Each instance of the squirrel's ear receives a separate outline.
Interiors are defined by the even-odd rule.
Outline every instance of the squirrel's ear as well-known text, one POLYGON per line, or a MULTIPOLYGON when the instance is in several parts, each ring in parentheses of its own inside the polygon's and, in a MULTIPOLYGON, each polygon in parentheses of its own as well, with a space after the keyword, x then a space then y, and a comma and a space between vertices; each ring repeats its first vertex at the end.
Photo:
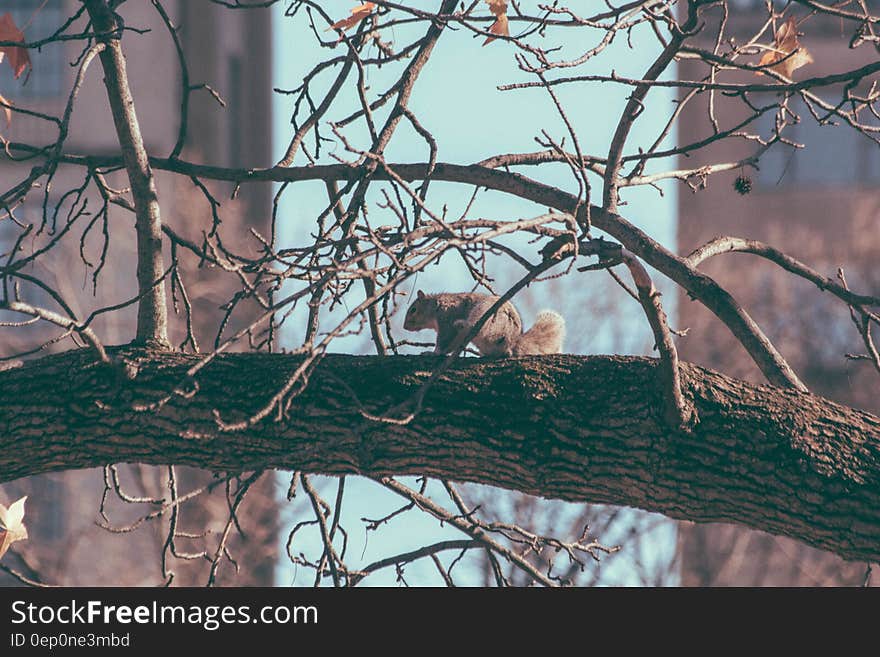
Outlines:
POLYGON ((418 290, 417 293, 417 297, 418 299, 422 299, 426 296, 422 290, 418 290))

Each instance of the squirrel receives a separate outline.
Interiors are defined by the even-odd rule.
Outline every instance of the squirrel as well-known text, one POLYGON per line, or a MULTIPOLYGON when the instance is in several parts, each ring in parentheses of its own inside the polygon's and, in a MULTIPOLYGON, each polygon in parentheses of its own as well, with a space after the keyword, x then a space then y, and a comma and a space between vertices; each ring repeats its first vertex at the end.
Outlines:
MULTIPOLYGON (((482 356, 503 357, 561 353, 565 327, 564 319, 558 313, 548 310, 541 311, 530 331, 523 333, 521 317, 510 301, 504 303, 494 315, 487 320, 472 341, 482 356)), ((444 293, 428 295, 419 290, 405 317, 404 328, 410 331, 429 329, 438 332, 434 353, 449 354, 457 339, 467 334, 476 323, 498 300, 498 296, 476 293, 444 293)))

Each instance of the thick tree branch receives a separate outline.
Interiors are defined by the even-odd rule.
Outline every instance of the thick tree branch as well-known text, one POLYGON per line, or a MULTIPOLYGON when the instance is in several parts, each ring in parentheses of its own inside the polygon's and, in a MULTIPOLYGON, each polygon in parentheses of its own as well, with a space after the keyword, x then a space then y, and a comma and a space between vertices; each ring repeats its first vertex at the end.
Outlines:
MULTIPOLYGON (((622 217, 596 206, 590 206, 591 224, 617 239, 630 251, 684 288, 692 297, 699 300, 726 325, 741 343, 771 384, 803 390, 807 388, 749 315, 730 294, 707 275, 699 271, 685 259, 670 251, 622 217)), ((551 207, 564 212, 573 212, 579 205, 575 195, 516 173, 495 170, 484 166, 437 163, 432 167, 423 163, 387 164, 400 179, 407 181, 422 180, 429 176, 434 180, 474 185, 510 194, 545 207, 551 207)), ((158 158, 149 158, 155 168, 203 178, 238 182, 253 181, 293 182, 309 180, 329 180, 352 181, 364 176, 362 168, 343 164, 261 169, 232 169, 158 158)), ((92 167, 119 166, 119 157, 64 155, 58 159, 66 163, 92 167)), ((38 149, 20 144, 11 144, 10 149, 36 153, 38 149)), ((379 168, 373 175, 374 180, 389 180, 389 173, 379 168)))
POLYGON ((121 22, 103 0, 85 0, 86 9, 98 35, 97 40, 105 46, 100 55, 105 76, 104 81, 125 166, 130 182, 136 217, 137 249, 137 276, 139 293, 138 318, 136 342, 156 347, 170 347, 167 331, 167 313, 164 284, 155 284, 164 277, 162 249, 162 226, 157 190, 141 133, 128 80, 125 61, 120 41, 121 22))
POLYGON ((830 292, 847 303, 857 305, 876 306, 880 307, 880 297, 871 295, 856 294, 801 262, 779 250, 760 241, 730 236, 721 236, 713 239, 694 250, 687 258, 688 263, 695 268, 710 258, 721 254, 739 252, 757 255, 777 264, 784 269, 813 283, 821 290, 830 292))
POLYGON ((462 359, 434 384, 414 421, 405 425, 376 424, 363 418, 362 411, 377 414, 412 397, 439 362, 434 356, 385 357, 326 356, 282 422, 265 421, 236 433, 216 432, 213 410, 244 419, 261 407, 300 364, 299 357, 259 354, 222 355, 202 371, 192 395, 178 397, 155 412, 132 412, 131 406, 159 398, 179 384, 198 356, 128 350, 111 354, 125 369, 96 362, 93 352, 84 350, 42 359, 0 375, 0 482, 48 471, 120 462, 179 463, 232 472, 274 467, 334 475, 353 473, 375 477, 412 474, 488 484, 559 499, 629 505, 697 521, 731 521, 796 538, 855 560, 880 561, 880 418, 806 393, 766 386, 755 387, 694 366, 681 364, 683 390, 700 419, 691 432, 670 432, 664 419, 662 384, 655 373, 656 361, 641 358, 564 356, 494 361, 462 359))

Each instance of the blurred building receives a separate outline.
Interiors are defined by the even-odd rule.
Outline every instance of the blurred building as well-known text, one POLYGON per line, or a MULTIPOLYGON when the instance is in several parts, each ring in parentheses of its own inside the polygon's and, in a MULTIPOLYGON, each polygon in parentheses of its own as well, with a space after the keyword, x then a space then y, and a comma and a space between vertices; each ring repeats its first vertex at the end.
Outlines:
MULTIPOLYGON (((178 31, 187 63, 191 93, 183 158, 223 166, 265 166, 271 164, 271 23, 269 10, 231 10, 206 0, 161 0, 178 31)), ((131 533, 111 534, 97 526, 104 482, 101 470, 55 473, 3 485, 3 500, 29 494, 26 518, 31 540, 22 549, 35 570, 49 582, 67 584, 153 585, 161 580, 159 562, 169 517, 147 522, 131 533)), ((45 203, 49 210, 43 236, 61 228, 77 213, 84 213, 65 242, 32 270, 63 296, 78 315, 136 296, 133 222, 131 214, 111 205, 106 217, 100 217, 101 199, 91 186, 81 200, 63 193, 83 185, 87 173, 82 167, 59 167, 45 203), (94 285, 104 243, 102 221, 109 234, 105 265, 94 285), (90 216, 98 223, 86 230, 90 216)), ((154 156, 169 157, 177 142, 181 117, 182 71, 172 36, 152 2, 126 2, 119 9, 127 28, 123 43, 135 105, 148 152, 154 156)), ((242 568, 238 577, 231 561, 221 567, 220 584, 272 585, 277 545, 277 520, 273 477, 267 474, 249 494, 240 515, 246 531, 230 543, 230 554, 242 568)), ((53 116, 62 116, 85 43, 68 39, 31 52, 33 69, 26 84, 13 80, 5 61, 0 70, 0 93, 18 107, 53 116)), ((98 62, 95 57, 74 106, 65 152, 104 155, 120 153, 98 62)), ((204 348, 211 349, 226 305, 238 288, 235 279, 192 259, 182 264, 182 274, 194 311, 196 337, 204 348)), ((222 205, 224 238, 238 253, 257 249, 250 228, 269 236, 271 187, 243 187, 235 200, 231 199, 232 186, 205 183, 222 205)), ((211 204, 189 178, 156 172, 164 223, 199 245, 211 227, 211 204)), ((191 554, 216 544, 216 539, 187 535, 222 532, 228 513, 225 487, 219 484, 211 494, 181 508, 177 549, 191 554)), ((83 6, 78 0, 3 0, 0 13, 11 12, 29 42, 48 37, 83 6)), ((119 466, 123 488, 134 497, 168 497, 166 468, 119 466)), ((47 145, 56 139, 57 129, 52 122, 17 113, 1 133, 12 142, 47 145)), ((105 315, 92 326, 107 344, 127 343, 133 337, 137 309, 133 307, 105 315)), ((176 584, 202 585, 207 579, 206 559, 170 559, 176 584)), ((15 161, 0 158, 0 189, 6 191, 22 180, 40 159, 15 161)), ((108 503, 107 515, 114 526, 124 526, 156 506, 108 503)), ((40 226, 43 220, 43 189, 33 191, 24 205, 14 210, 19 221, 40 226)), ((179 468, 177 485, 180 496, 216 480, 212 474, 179 468)), ((36 334, 32 330, 0 335, 0 356, 15 353, 36 334)), ((6 252, 19 229, 5 217, 0 220, 0 253, 6 252)), ((185 321, 172 314, 171 339, 177 345, 185 338, 185 321)), ((224 336, 248 319, 248 308, 238 308, 224 336)), ((116 189, 128 187, 123 172, 108 174, 108 182, 116 189)), ((87 25, 81 17, 68 32, 81 33, 87 25)), ((38 290, 21 289, 35 301, 45 301, 38 290)))
MULTIPOLYGON (((778 144, 764 154, 758 170, 749 167, 709 177, 706 189, 680 193, 678 245, 682 255, 721 234, 760 240, 774 246, 833 279, 841 266, 852 289, 880 294, 880 232, 880 146, 862 134, 833 120, 822 126, 798 97, 789 104, 802 120, 785 134, 805 148, 778 144), (733 186, 739 176, 750 179, 751 193, 741 194, 733 186)), ((722 284, 753 317, 813 392, 840 402, 875 412, 880 411, 880 379, 868 362, 848 360, 844 354, 865 352, 845 304, 766 260, 749 254, 724 254, 706 261, 700 268, 722 284)), ((861 585, 866 571, 865 564, 850 563, 795 541, 730 525, 681 523, 680 530, 682 581, 684 585, 861 585)), ((679 300, 679 328, 688 328, 690 333, 679 341, 682 358, 757 383, 765 380, 729 330, 700 304, 682 293, 679 300)), ((833 18, 814 16, 800 23, 801 42, 813 55, 814 63, 794 73, 797 79, 853 69, 877 59, 877 51, 869 44, 849 49, 853 28, 833 18)), ((680 158, 679 166, 689 168, 716 162, 735 162, 751 153, 756 142, 733 137, 716 143, 692 156, 680 158)), ((730 16, 727 33, 741 38, 753 34, 767 17, 763 0, 729 0, 730 16)), ((679 121, 679 143, 691 143, 712 135, 707 93, 690 102, 679 121)), ((723 129, 747 117, 751 111, 737 99, 716 94, 714 112, 723 129)), ((700 79, 707 69, 691 60, 680 62, 681 79, 700 79)), ((774 94, 750 94, 749 101, 758 107, 782 100, 774 94)), ((765 138, 772 131, 774 116, 770 111, 755 126, 765 138)), ((720 12, 707 14, 706 38, 715 38, 720 12)), ((825 99, 841 99, 840 85, 816 90, 825 99)), ((724 81, 756 82, 752 72, 725 76, 724 81)), ((788 13, 804 17, 805 11, 790 8, 788 13)), ((772 44, 770 31, 760 43, 772 44)), ((858 89, 866 88, 872 80, 864 79, 858 89)), ((867 4, 877 12, 877 2, 867 4)))

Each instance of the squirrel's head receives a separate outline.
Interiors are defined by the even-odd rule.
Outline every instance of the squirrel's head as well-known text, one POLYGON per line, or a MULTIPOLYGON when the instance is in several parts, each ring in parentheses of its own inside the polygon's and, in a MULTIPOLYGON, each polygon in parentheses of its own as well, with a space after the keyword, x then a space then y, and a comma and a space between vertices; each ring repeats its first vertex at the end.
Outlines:
POLYGON ((407 310, 404 323, 404 329, 414 331, 430 328, 436 328, 437 319, 436 314, 436 301, 419 290, 416 298, 407 310))

